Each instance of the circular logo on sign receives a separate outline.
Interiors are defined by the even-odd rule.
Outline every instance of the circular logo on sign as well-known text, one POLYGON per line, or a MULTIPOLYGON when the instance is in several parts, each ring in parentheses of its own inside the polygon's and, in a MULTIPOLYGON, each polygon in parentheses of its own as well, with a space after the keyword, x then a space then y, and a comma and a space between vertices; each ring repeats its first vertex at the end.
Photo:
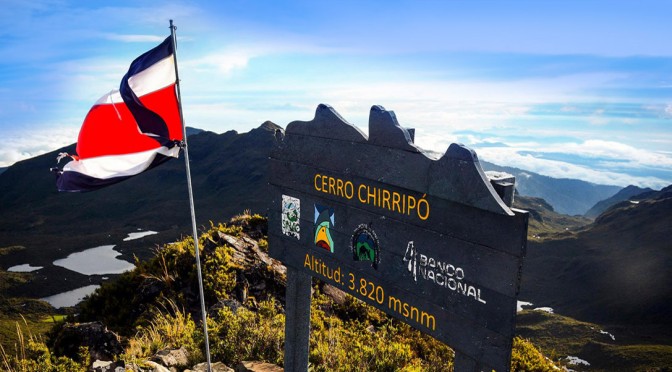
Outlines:
POLYGON ((354 261, 367 261, 371 262, 374 269, 377 269, 380 261, 379 254, 379 241, 374 231, 367 225, 361 223, 355 230, 352 237, 352 252, 354 261))

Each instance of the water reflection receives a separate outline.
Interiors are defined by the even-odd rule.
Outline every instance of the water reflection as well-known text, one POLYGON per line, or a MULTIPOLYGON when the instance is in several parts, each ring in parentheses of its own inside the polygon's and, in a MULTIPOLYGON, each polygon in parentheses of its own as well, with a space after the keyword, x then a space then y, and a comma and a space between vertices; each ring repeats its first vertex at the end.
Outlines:
POLYGON ((68 257, 54 261, 54 266, 60 266, 73 271, 86 275, 119 274, 134 268, 134 264, 116 258, 121 254, 114 250, 115 245, 105 245, 98 247, 92 248, 84 251, 71 254, 68 257))
POLYGON ((44 268, 40 266, 32 266, 29 264, 21 264, 23 265, 18 265, 11 267, 6 270, 9 272, 30 272, 38 270, 44 268))
POLYGON ((82 301, 84 297, 94 292, 97 288, 101 287, 98 285, 90 285, 83 287, 44 298, 42 298, 56 308, 67 307, 73 306, 82 301))

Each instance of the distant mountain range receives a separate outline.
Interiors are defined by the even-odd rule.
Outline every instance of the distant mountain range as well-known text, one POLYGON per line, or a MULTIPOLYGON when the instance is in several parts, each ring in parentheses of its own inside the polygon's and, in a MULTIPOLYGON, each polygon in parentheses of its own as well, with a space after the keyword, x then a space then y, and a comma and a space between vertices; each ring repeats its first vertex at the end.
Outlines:
POLYGON ((529 171, 511 167, 500 166, 484 161, 480 161, 484 171, 497 171, 509 173, 516 177, 516 188, 520 195, 542 198, 551 205, 556 212, 569 215, 583 215, 597 203, 610 197, 617 193, 622 188, 617 186, 599 185, 576 179, 561 179, 545 176, 529 171))
MULTIPOLYGON (((578 229, 591 221, 557 213, 583 214, 597 203, 618 193, 619 187, 598 185, 576 180, 559 180, 518 169, 498 166, 483 162, 484 169, 509 172, 517 177, 519 193, 529 197, 518 197, 516 205, 531 212, 530 231, 538 236, 530 239, 523 280, 523 299, 595 320, 614 319, 625 316, 602 317, 593 305, 604 306, 606 313, 641 314, 640 302, 650 306, 652 317, 672 309, 656 299, 666 299, 671 305, 669 263, 670 200, 660 196, 670 194, 668 189, 654 194, 637 204, 617 204, 596 219, 589 228, 578 229)), ((190 234, 190 219, 183 159, 172 160, 139 176, 95 192, 85 193, 57 193, 54 178, 49 172, 59 151, 74 152, 72 146, 14 164, 0 175, 0 248, 17 245, 27 248, 2 257, 2 268, 25 263, 45 267, 44 276, 59 274, 49 271, 53 261, 74 252, 111 242, 119 242, 131 231, 146 229, 159 232, 140 241, 137 249, 120 247, 128 259, 134 254, 141 258, 151 255, 148 245, 165 243, 190 234)), ((247 133, 228 132, 220 134, 204 131, 190 131, 189 146, 198 225, 207 226, 211 222, 225 221, 247 209, 265 215, 267 206, 267 168, 269 152, 275 146, 277 125, 267 122, 247 133)), ((59 286, 73 285, 64 281, 59 286)))
POLYGON ((608 209, 612 206, 622 201, 628 200, 634 197, 647 193, 653 192, 654 190, 647 188, 642 188, 635 186, 631 185, 625 188, 624 188, 610 198, 601 201, 596 204, 590 209, 586 212, 584 216, 593 219, 597 217, 608 209))
MULTIPOLYGON (((95 192, 79 194, 57 193, 54 178, 47 170, 55 165, 56 155, 60 152, 74 153, 74 144, 65 148, 14 164, 0 175, 0 246, 19 245, 42 248, 38 254, 32 248, 7 258, 5 265, 29 262, 46 266, 67 253, 84 249, 120 237, 135 229, 149 229, 163 233, 155 237, 157 243, 189 232, 190 219, 183 159, 172 160, 163 165, 131 179, 95 192)), ((198 223, 204 225, 211 221, 223 221, 246 209, 261 213, 266 211, 267 159, 275 141, 275 131, 281 127, 267 121, 258 128, 246 133, 229 132, 218 134, 188 127, 192 175, 198 223)), ((596 203, 615 194, 619 187, 597 185, 578 180, 556 179, 518 169, 482 162, 485 169, 503 171, 516 175, 519 194, 543 198, 559 213, 582 214, 596 203)), ((144 252, 136 252, 141 258, 144 252)))

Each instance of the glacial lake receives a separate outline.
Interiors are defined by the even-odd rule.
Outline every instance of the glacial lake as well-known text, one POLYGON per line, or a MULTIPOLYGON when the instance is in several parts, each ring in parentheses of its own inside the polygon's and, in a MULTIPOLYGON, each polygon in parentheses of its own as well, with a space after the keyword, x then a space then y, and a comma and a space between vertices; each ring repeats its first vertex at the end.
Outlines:
MULTIPOLYGON (((58 266, 86 275, 95 275, 118 274, 131 270, 136 266, 134 264, 118 258, 121 254, 114 250, 115 245, 104 245, 71 254, 65 258, 54 261, 53 265, 58 266)), ((88 285, 76 289, 44 298, 42 298, 56 308, 73 306, 82 301, 84 297, 94 292, 100 285, 88 285)), ((139 239, 149 235, 158 234, 154 231, 139 231, 128 234, 124 241, 139 239)), ((12 268, 16 271, 22 270, 26 271, 40 269, 26 264, 16 266, 12 268)), ((107 280, 107 277, 102 277, 103 280, 107 280)))
POLYGON ((44 268, 40 266, 32 266, 29 264, 21 264, 23 265, 18 265, 11 267, 6 270, 9 272, 30 272, 38 270, 44 268))
POLYGON ((158 232, 152 231, 142 231, 138 232, 129 233, 127 237, 122 240, 124 241, 128 241, 142 238, 146 236, 157 234, 158 234, 158 232))
POLYGON ((104 245, 79 252, 71 254, 65 258, 54 261, 52 265, 59 266, 86 275, 120 274, 134 268, 134 264, 117 258, 121 254, 113 249, 116 245, 104 245))
POLYGON ((49 303, 54 307, 57 308, 74 306, 75 305, 82 301, 84 297, 94 292, 97 288, 101 287, 98 285, 90 285, 76 289, 47 297, 41 299, 49 303))

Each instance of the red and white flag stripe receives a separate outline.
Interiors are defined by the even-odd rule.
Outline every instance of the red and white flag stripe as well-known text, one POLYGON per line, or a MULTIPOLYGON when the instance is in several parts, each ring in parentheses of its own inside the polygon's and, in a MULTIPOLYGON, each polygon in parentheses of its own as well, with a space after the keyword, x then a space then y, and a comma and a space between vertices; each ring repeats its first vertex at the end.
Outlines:
POLYGON ((179 155, 179 144, 183 139, 183 133, 175 87, 176 81, 172 38, 167 38, 163 43, 139 57, 131 64, 129 71, 122 80, 120 90, 107 93, 94 104, 87 115, 81 128, 77 144, 77 155, 72 156, 73 160, 65 165, 59 173, 57 184, 59 191, 91 191, 124 180, 179 155))

